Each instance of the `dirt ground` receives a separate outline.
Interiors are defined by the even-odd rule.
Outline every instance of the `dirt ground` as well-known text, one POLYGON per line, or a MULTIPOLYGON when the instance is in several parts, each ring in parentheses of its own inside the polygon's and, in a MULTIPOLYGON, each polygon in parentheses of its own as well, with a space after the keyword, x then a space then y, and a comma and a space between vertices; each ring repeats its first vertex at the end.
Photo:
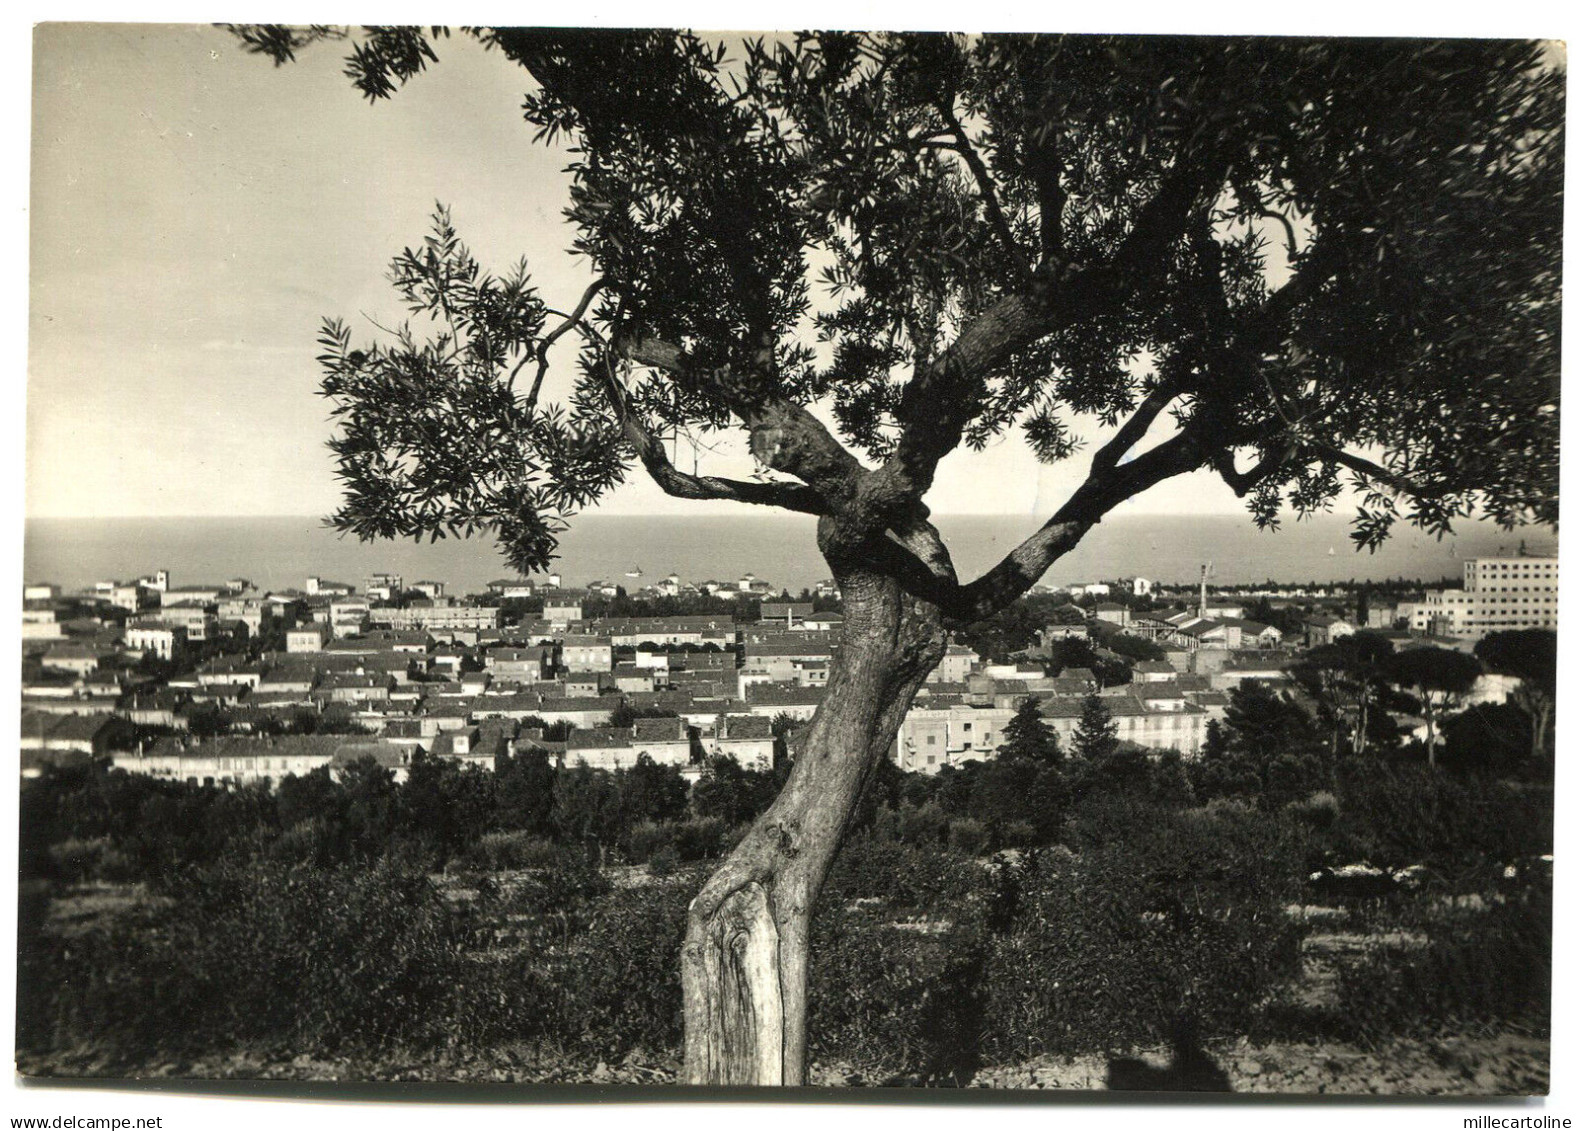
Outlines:
MULTIPOLYGON (((1546 1094, 1549 1089, 1549 1048, 1547 1040, 1516 1033, 1443 1037, 1432 1040, 1396 1039, 1368 1047, 1331 1043, 1211 1042, 1204 1049, 1233 1092, 1292 1095, 1517 1096, 1546 1094)), ((459 1057, 441 1052, 398 1057, 324 1059, 254 1050, 132 1067, 108 1063, 94 1050, 54 1054, 46 1060, 19 1055, 18 1071, 26 1076, 295 1081, 642 1086, 674 1084, 680 1065, 671 1058, 633 1055, 620 1062, 590 1064, 522 1045, 459 1057)), ((1342 1008, 1336 991, 1341 968, 1377 947, 1406 953, 1425 945, 1425 937, 1402 931, 1382 933, 1345 930, 1343 913, 1330 907, 1290 907, 1289 914, 1313 926, 1303 942, 1300 971, 1279 993, 1303 1009, 1320 1013, 1342 1008)), ((1109 1059, 1101 1053, 1071 1057, 1046 1056, 1018 1064, 982 1067, 965 1087, 1001 1090, 1105 1091, 1109 1059)), ((52 928, 67 936, 143 898, 137 891, 84 888, 52 907, 52 928)), ((908 1082, 869 1077, 847 1065, 813 1063, 809 1082, 816 1087, 849 1088, 904 1086, 908 1082)), ((1166 1071, 1169 1049, 1124 1049, 1124 1054, 1166 1071)), ((614 870, 617 887, 641 882, 634 869, 614 870)))
MULTIPOLYGON (((1476 1096, 1545 1094, 1549 1087, 1549 1042, 1515 1034, 1486 1038, 1449 1038, 1433 1041, 1393 1041, 1374 1049, 1330 1044, 1209 1045, 1207 1051, 1228 1076, 1231 1090, 1238 1093, 1313 1095, 1455 1095, 1476 1096)), ((972 1082, 972 1087, 1097 1090, 1105 1088, 1106 1060, 1100 1056, 1070 1058, 1043 1058, 1012 1067, 983 1069, 972 1082)), ((1162 1068, 1168 1063, 1167 1049, 1142 1050, 1141 1058, 1162 1068)))
MULTIPOLYGON (((1240 1093, 1354 1096, 1364 1095, 1475 1096, 1546 1094, 1549 1080, 1548 1042, 1524 1036, 1503 1035, 1481 1038, 1447 1038, 1435 1041, 1396 1041, 1371 1049, 1329 1044, 1208 1045, 1208 1054, 1227 1073, 1231 1090, 1240 1093)), ((393 1082, 616 1085, 665 1085, 675 1083, 677 1064, 632 1057, 619 1064, 573 1064, 524 1049, 503 1048, 464 1060, 384 1058, 374 1062, 351 1059, 324 1060, 301 1056, 288 1060, 245 1053, 155 1065, 130 1072, 99 1062, 90 1054, 54 1058, 50 1064, 19 1062, 19 1070, 25 1074, 211 1079, 262 1079, 313 1082, 393 1082)), ((1104 1091, 1108 1064, 1102 1055, 1069 1058, 1046 1057, 1013 1066, 986 1066, 967 1085, 977 1089, 1104 1091)), ((885 1085, 840 1066, 813 1064, 811 1084, 821 1087, 865 1087, 885 1085)), ((1167 1050, 1143 1049, 1131 1053, 1162 1068, 1167 1064, 1167 1050)))

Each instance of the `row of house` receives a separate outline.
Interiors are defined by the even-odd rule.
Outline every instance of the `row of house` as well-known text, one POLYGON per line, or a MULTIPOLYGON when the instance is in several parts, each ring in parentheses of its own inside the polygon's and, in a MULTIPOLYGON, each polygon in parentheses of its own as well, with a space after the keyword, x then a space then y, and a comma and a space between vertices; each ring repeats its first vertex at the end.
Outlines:
MULTIPOLYGON (((411 734, 401 728, 370 738, 324 735, 263 737, 229 736, 197 741, 167 736, 144 748, 109 752, 112 766, 130 772, 198 784, 276 784, 288 776, 303 776, 322 769, 339 774, 369 759, 403 782, 418 755, 447 759, 493 772, 501 758, 537 749, 569 768, 582 765, 609 771, 631 768, 642 756, 679 769, 694 781, 710 757, 732 756, 744 767, 765 769, 772 765, 775 741, 770 721, 759 716, 725 716, 708 726, 696 726, 677 718, 637 719, 631 727, 602 727, 571 731, 562 742, 546 741, 541 730, 525 728, 510 719, 485 718, 431 735, 411 734)), ((76 722, 69 726, 57 726, 48 746, 24 742, 24 749, 67 750, 84 754, 106 754, 95 727, 76 722)))

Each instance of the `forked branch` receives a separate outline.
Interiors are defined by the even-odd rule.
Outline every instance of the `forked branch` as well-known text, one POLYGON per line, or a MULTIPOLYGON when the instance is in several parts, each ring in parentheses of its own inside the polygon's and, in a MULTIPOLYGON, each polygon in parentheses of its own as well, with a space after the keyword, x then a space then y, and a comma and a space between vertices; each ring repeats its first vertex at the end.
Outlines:
POLYGON ((1173 386, 1165 383, 1157 386, 1150 391, 1112 439, 1095 453, 1092 466, 1095 473, 1112 470, 1120 461, 1145 435, 1162 411, 1178 395, 1173 386))
POLYGON ((1225 450, 1214 456, 1212 463, 1214 469, 1239 498, 1244 498, 1252 490, 1287 461, 1294 453, 1294 443, 1288 443, 1268 452, 1251 468, 1244 472, 1239 472, 1235 466, 1233 450, 1225 450))
POLYGON ((1005 253, 1015 265, 1022 278, 1030 278, 1032 268, 1015 237, 1001 206, 993 179, 954 111, 951 95, 938 100, 937 107, 941 116, 956 139, 953 149, 965 162, 975 181, 988 219, 1005 253))
POLYGON ((1095 469, 1049 521, 975 581, 964 586, 937 575, 899 540, 883 538, 870 548, 874 564, 896 579, 911 595, 937 605, 947 618, 959 623, 970 623, 994 614, 1027 591, 1053 563, 1075 546, 1089 529, 1120 503, 1173 476, 1197 469, 1207 457, 1205 445, 1194 431, 1186 429, 1127 463, 1095 469))
POLYGON ((911 380, 905 389, 897 414, 903 430, 890 461, 921 495, 930 487, 938 462, 958 446, 966 426, 980 409, 985 373, 1015 351, 1058 330, 1113 309, 1128 294, 1159 274, 1168 260, 1167 251, 1183 233, 1191 212, 1205 193, 1222 182, 1223 164, 1217 153, 1205 152, 1186 157, 1138 212, 1130 232, 1106 261, 1080 271, 1064 272, 1056 261, 1046 261, 1028 289, 1005 296, 963 327, 954 342, 911 380))
POLYGON ((854 498, 865 468, 805 407, 727 372, 711 373, 699 371, 679 346, 654 338, 615 337, 614 350, 620 356, 635 363, 684 377, 709 391, 741 420, 751 435, 752 454, 766 467, 799 478, 832 507, 854 498))
MULTIPOLYGON (((564 321, 541 340, 535 354, 538 365, 534 379, 526 401, 526 407, 529 412, 536 407, 542 385, 549 367, 548 352, 559 338, 582 323, 594 298, 601 289, 608 285, 608 279, 600 278, 593 281, 585 290, 575 309, 565 317, 564 321)), ((523 358, 511 375, 513 378, 527 359, 523 358)))
POLYGON ((650 477, 670 496, 695 500, 724 500, 778 507, 802 513, 821 515, 829 513, 829 507, 817 490, 804 484, 781 482, 756 482, 684 473, 675 467, 665 451, 662 440, 654 436, 637 413, 632 411, 610 360, 606 357, 598 369, 607 398, 627 441, 634 449, 650 477))

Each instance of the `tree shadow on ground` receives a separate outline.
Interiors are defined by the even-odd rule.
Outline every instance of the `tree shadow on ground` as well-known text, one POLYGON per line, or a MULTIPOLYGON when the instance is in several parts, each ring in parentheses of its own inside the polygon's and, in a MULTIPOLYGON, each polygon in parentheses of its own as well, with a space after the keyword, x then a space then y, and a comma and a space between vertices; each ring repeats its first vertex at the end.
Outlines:
POLYGON ((1172 1033, 1170 1063, 1161 1067, 1134 1057, 1109 1057, 1106 1084, 1109 1090, 1167 1092, 1232 1092, 1227 1073, 1217 1064, 1201 1045, 1198 1026, 1194 1018, 1185 1017, 1177 1020, 1172 1033))

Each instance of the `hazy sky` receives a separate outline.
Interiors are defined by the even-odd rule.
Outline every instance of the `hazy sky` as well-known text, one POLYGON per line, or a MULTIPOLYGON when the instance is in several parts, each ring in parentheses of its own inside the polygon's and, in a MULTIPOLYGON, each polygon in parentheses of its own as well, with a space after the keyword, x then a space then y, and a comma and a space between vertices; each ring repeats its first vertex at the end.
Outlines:
MULTIPOLYGON (((483 263, 503 268, 525 253, 549 305, 568 309, 589 275, 565 250, 563 155, 533 143, 519 113, 525 73, 463 38, 440 44, 441 63, 390 100, 371 106, 345 80, 337 44, 317 45, 283 71, 243 51, 222 31, 205 26, 56 24, 36 28, 34 54, 27 508, 33 515, 322 514, 336 506, 325 401, 316 396, 315 331, 323 315, 343 315, 361 337, 402 317, 383 274, 393 253, 422 237, 436 199, 450 204, 457 227, 483 263)), ((945 461, 929 502, 940 512, 1048 514, 1084 475, 1084 458, 1041 468, 1016 436, 981 454, 960 452, 945 461)), ((1130 512, 1233 511, 1240 505, 1217 477, 1202 473, 1172 481, 1125 505, 1130 512)), ((599 508, 606 513, 693 513, 737 506, 672 501, 638 473, 599 508)), ((738 475, 750 468, 740 443, 701 457, 703 471, 738 475)))

